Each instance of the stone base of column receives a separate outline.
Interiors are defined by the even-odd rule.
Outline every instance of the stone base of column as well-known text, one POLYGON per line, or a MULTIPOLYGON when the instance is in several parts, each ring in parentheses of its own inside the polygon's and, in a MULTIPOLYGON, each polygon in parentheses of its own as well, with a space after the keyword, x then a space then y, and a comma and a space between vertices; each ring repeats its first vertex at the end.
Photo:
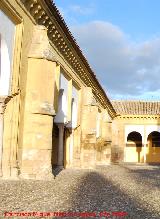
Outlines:
POLYGON ((53 167, 53 171, 52 171, 55 178, 61 171, 65 170, 64 169, 64 166, 60 166, 56 165, 57 166, 53 167))
POLYGON ((96 161, 95 150, 92 148, 93 149, 83 150, 83 156, 81 162, 81 168, 83 168, 92 169, 96 167, 96 161))
POLYGON ((45 181, 49 180, 53 180, 54 179, 54 175, 52 174, 52 170, 51 172, 45 172, 37 174, 33 174, 25 173, 22 172, 18 177, 20 179, 25 179, 40 180, 47 180, 45 181))
POLYGON ((8 171, 4 171, 1 175, 1 179, 8 180, 19 180, 18 173, 18 169, 16 168, 12 168, 10 173, 9 169, 8 171))
POLYGON ((18 169, 16 168, 12 168, 11 173, 11 178, 14 179, 18 179, 18 169))
POLYGON ((64 166, 62 165, 57 165, 57 167, 55 168, 64 169, 64 166))
POLYGON ((1 169, 0 171, 0 177, 2 177, 3 176, 2 171, 1 169))
POLYGON ((19 179, 18 175, 17 177, 11 177, 13 176, 7 177, 8 176, 4 176, 0 178, 0 179, 5 180, 19 180, 19 179))
POLYGON ((51 150, 35 149, 23 149, 22 156, 22 161, 20 167, 20 173, 19 178, 23 179, 27 179, 44 180, 49 180, 55 177, 53 176, 52 172, 51 159, 51 150))
POLYGON ((35 175, 37 176, 33 175, 32 176, 29 174, 21 174, 20 176, 19 174, 19 179, 24 180, 42 180, 49 181, 54 180, 55 176, 54 178, 54 175, 51 175, 53 174, 46 176, 47 175, 43 176, 35 175))

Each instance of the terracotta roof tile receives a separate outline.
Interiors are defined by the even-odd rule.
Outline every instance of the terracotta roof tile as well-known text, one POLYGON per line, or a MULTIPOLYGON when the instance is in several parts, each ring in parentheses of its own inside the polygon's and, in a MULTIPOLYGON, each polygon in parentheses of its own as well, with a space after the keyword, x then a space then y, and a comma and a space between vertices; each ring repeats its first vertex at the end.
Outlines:
POLYGON ((114 108, 117 114, 124 115, 130 115, 128 114, 135 115, 159 115, 160 113, 160 101, 135 101, 129 100, 131 101, 125 100, 114 100, 112 101, 111 101, 114 108))

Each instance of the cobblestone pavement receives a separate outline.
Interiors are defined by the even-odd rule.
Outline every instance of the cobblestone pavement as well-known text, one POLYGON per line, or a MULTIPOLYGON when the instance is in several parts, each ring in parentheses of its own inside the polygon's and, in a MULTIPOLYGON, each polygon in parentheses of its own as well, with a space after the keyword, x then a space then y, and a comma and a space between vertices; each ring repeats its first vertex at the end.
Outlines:
MULTIPOLYGON (((110 212, 124 211, 128 213, 128 216, 122 217, 111 216, 101 217, 102 218, 120 218, 143 219, 160 219, 160 166, 138 165, 110 165, 106 166, 99 166, 94 170, 70 169, 64 170, 54 179, 50 181, 46 181, 22 180, 16 181, 0 180, 0 210, 1 214, 0 219, 3 217, 5 211, 20 212, 31 212, 35 211, 46 212, 95 212, 97 216, 93 218, 99 218, 99 212, 110 212)), ((47 217, 49 218, 63 218, 65 217, 47 217)), ((18 219, 27 217, 13 217, 18 219)), ((74 218, 70 216, 65 218, 74 218)), ((40 217, 43 218, 48 218, 46 217, 40 217)), ((81 218, 77 216, 76 218, 81 218)))

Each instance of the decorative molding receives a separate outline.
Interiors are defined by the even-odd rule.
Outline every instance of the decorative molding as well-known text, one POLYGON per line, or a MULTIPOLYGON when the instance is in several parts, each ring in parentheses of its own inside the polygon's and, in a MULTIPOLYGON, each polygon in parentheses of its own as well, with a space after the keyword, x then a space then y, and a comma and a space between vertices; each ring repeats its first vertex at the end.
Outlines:
POLYGON ((94 96, 93 95, 91 105, 93 106, 97 106, 98 108, 98 103, 94 96))
POLYGON ((56 114, 54 108, 54 106, 53 105, 48 103, 49 102, 44 102, 44 103, 40 105, 40 106, 33 110, 35 111, 31 113, 36 114, 38 114, 51 116, 55 116, 56 114))
POLYGON ((35 28, 33 35, 32 41, 30 49, 28 56, 29 58, 46 59, 50 61, 55 61, 56 63, 56 60, 52 52, 51 47, 49 43, 48 37, 47 34, 47 29, 46 27, 41 25, 37 25, 35 28))
POLYGON ((157 120, 160 119, 160 116, 158 115, 119 115, 115 118, 119 119, 123 119, 127 120, 126 119, 136 120, 139 119, 137 120, 142 119, 147 119, 148 120, 153 119, 157 120))
POLYGON ((46 27, 48 31, 48 37, 58 50, 72 67, 80 78, 85 84, 93 89, 93 93, 97 96, 103 107, 108 109, 112 117, 115 117, 116 113, 112 105, 101 86, 92 70, 91 69, 88 63, 70 32, 59 12, 54 3, 49 0, 46 1, 42 0, 20 0, 37 24, 42 25, 46 27))

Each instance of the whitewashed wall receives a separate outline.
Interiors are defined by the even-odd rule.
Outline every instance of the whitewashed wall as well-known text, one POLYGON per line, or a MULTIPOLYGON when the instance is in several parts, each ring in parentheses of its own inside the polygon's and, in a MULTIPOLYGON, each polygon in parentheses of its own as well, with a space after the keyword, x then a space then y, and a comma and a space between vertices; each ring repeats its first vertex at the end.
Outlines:
POLYGON ((13 52, 14 42, 15 30, 15 26, 9 18, 0 10, 0 96, 5 96, 9 95, 10 90, 11 72, 12 66, 13 52))
POLYGON ((145 144, 147 143, 147 139, 149 134, 154 131, 156 131, 160 132, 160 126, 158 125, 125 125, 125 143, 127 143, 127 138, 128 134, 135 131, 141 134, 142 138, 142 143, 145 144))

